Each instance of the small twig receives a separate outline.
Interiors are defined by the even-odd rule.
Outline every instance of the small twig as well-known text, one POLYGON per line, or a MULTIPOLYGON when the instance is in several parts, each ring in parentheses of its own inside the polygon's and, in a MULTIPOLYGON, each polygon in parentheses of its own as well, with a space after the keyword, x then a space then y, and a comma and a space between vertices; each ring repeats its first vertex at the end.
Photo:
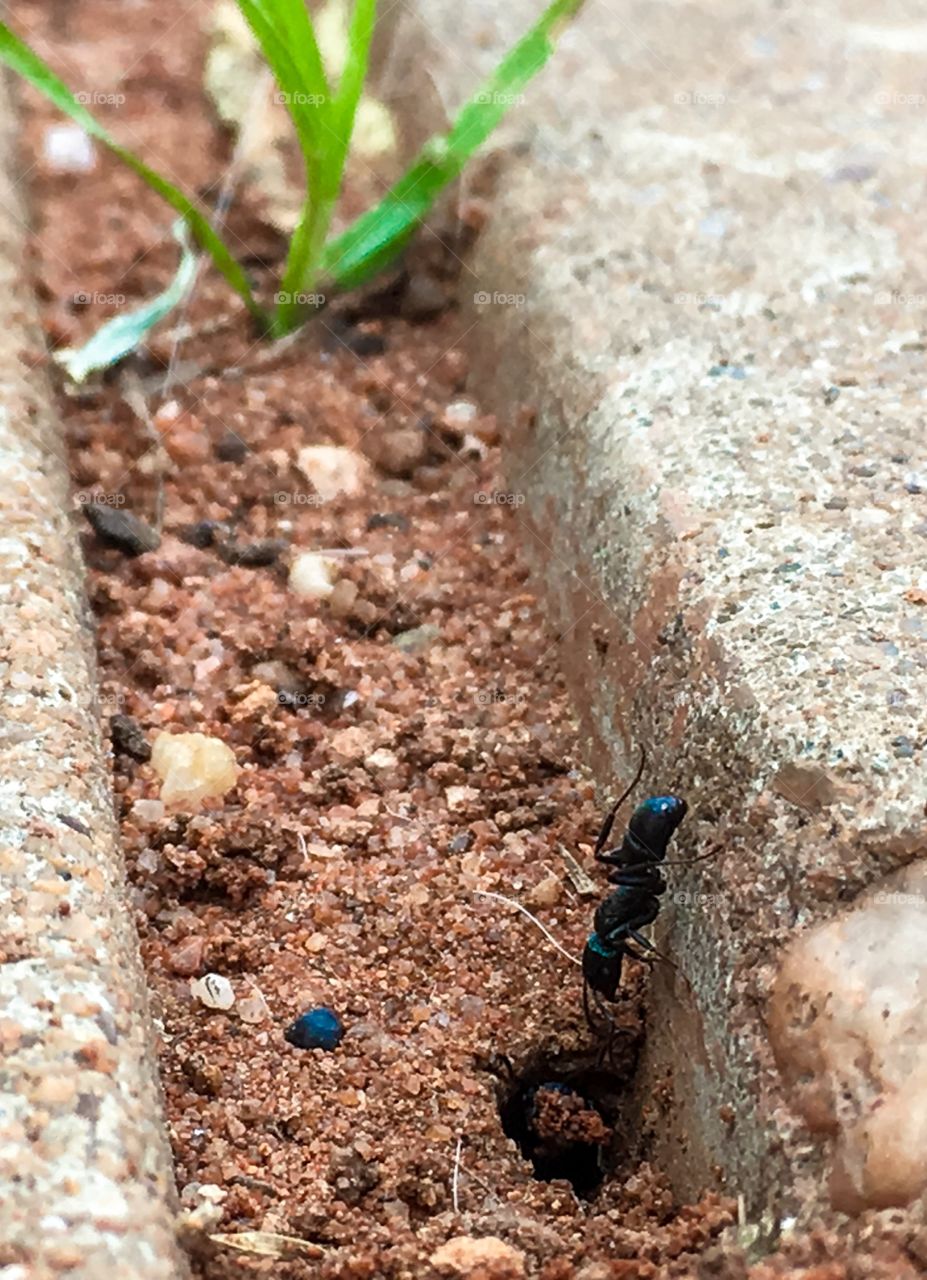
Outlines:
POLYGON ((578 894, 585 897, 597 896, 600 891, 594 880, 587 873, 568 849, 562 844, 558 844, 558 850, 564 862, 567 875, 578 894))
POLYGON ((180 322, 173 328, 165 332, 164 339, 173 343, 183 341, 195 335, 200 338, 211 336, 239 324, 241 319, 240 312, 223 314, 195 327, 190 322, 185 320, 180 322))
POLYGON ((497 1189, 492 1187, 472 1169, 467 1171, 467 1177, 484 1190, 494 1201, 498 1202, 498 1196, 497 1189))
POLYGON ((304 330, 298 329, 284 337, 252 347, 253 357, 241 365, 217 365, 204 367, 202 372, 221 380, 234 380, 266 374, 275 371, 289 360, 291 349, 298 343, 307 340, 304 330))
POLYGON ((143 384, 136 370, 125 366, 119 373, 119 389, 123 400, 143 427, 150 448, 137 464, 137 469, 143 474, 153 475, 155 485, 154 506, 151 523, 158 534, 162 532, 165 503, 165 488, 164 477, 170 469, 171 464, 161 435, 156 428, 150 412, 143 384))
POLYGON ((455 1158, 452 1180, 452 1195, 453 1209, 455 1214, 459 1214, 460 1210, 459 1195, 459 1181, 461 1166, 463 1139, 462 1133, 457 1139, 455 1158))
POLYGON ((579 958, 573 955, 564 948, 542 922, 520 903, 515 900, 496 893, 477 889, 472 891, 476 895, 492 899, 514 908, 528 918, 542 933, 560 954, 577 966, 581 966, 582 962, 579 958))
POLYGON ((314 550, 313 554, 331 558, 359 558, 371 555, 367 548, 329 548, 327 549, 314 550))

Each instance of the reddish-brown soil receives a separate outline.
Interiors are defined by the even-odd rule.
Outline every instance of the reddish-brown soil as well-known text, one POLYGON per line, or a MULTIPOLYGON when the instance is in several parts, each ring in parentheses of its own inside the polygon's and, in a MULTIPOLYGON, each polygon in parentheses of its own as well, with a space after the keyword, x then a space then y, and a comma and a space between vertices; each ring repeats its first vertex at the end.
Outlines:
MULTIPOLYGON (((556 668, 555 646, 519 559, 517 507, 484 497, 519 487, 499 478, 496 422, 479 413, 465 430, 448 406, 461 397, 466 377, 453 310, 425 328, 392 318, 367 325, 385 341, 384 355, 356 356, 333 341, 331 312, 283 351, 259 342, 219 280, 206 273, 190 310, 174 388, 158 391, 171 341, 162 334, 126 376, 112 376, 76 396, 60 395, 76 492, 106 496, 163 530, 160 548, 131 561, 97 543, 75 510, 75 533, 87 543, 90 593, 98 624, 104 714, 134 716, 149 743, 159 730, 206 732, 229 744, 243 770, 235 791, 196 814, 162 812, 152 767, 120 751, 113 761, 130 878, 161 1041, 161 1061, 182 1200, 194 1208, 200 1183, 217 1189, 222 1233, 262 1230, 301 1238, 304 1255, 280 1262, 200 1245, 195 1264, 203 1278, 453 1275, 453 1261, 434 1251, 456 1236, 497 1237, 508 1245, 466 1275, 607 1276, 691 1275, 697 1253, 713 1275, 746 1274, 739 1249, 720 1257, 715 1240, 736 1215, 717 1189, 684 1209, 645 1160, 648 1118, 625 1114, 620 1095, 640 1042, 642 973, 633 965, 610 1072, 583 1020, 579 970, 516 911, 475 891, 492 891, 527 905, 574 957, 581 949, 595 902, 576 893, 559 846, 575 851, 589 870, 597 812, 556 668), (603 1156, 605 1180, 585 1199, 563 1181, 540 1182, 501 1126, 499 1096, 511 1100, 523 1071, 531 1084, 569 1077, 604 1106, 604 1119, 577 1099, 550 1093, 537 1108, 539 1141, 556 1143, 561 1132, 603 1156), (362 494, 321 504, 294 464, 299 448, 318 442, 347 446, 374 463, 362 494), (344 588, 334 604, 301 600, 288 589, 286 564, 295 549, 339 549, 344 588), (184 540, 191 524, 216 520, 240 550, 268 538, 288 544, 273 564, 247 568, 184 540), (335 1052, 296 1049, 283 1038, 287 1025, 317 1003, 337 1009, 347 1033, 335 1052), (190 975, 225 974, 248 1010, 261 992, 268 1014, 260 1023, 204 1008, 189 992, 190 975), (146 399, 153 427, 139 419, 139 395, 146 399), (513 1060, 514 1080, 492 1055, 513 1060)), ((204 45, 194 11, 175 0, 139 0, 128 18, 103 0, 21 8, 15 17, 76 90, 126 98, 94 107, 111 128, 190 188, 215 193, 230 154, 199 85, 204 45)), ((35 270, 51 343, 86 337, 106 314, 162 287, 173 265, 166 211, 105 155, 82 177, 55 175, 38 159, 52 113, 26 93, 24 155, 35 218, 35 270)), ((260 276, 280 266, 280 241, 246 210, 233 215, 234 240, 260 276)))

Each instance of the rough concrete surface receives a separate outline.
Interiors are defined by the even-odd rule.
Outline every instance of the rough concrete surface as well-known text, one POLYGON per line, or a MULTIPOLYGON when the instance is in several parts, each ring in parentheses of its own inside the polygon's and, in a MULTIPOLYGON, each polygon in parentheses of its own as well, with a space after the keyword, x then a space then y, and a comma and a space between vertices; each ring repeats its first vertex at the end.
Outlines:
POLYGON ((123 871, 99 729, 91 621, 86 606, 59 431, 43 380, 31 371, 42 359, 42 345, 22 276, 24 245, 20 199, 10 180, 14 122, 4 83, 0 84, 0 289, 5 303, 0 359, 0 758, 0 1270, 5 1280, 39 1280, 64 1274, 76 1280, 170 1280, 186 1272, 174 1241, 171 1164, 154 1069, 154 1041, 130 911, 123 893, 123 871))
MULTIPOLYGON (((924 746, 927 735, 927 475, 924 374, 927 243, 923 229, 927 24, 912 2, 874 10, 862 1, 783 7, 741 0, 729 5, 592 1, 516 111, 487 229, 463 281, 476 392, 511 421, 509 480, 548 598, 604 792, 613 795, 632 772, 639 745, 649 753, 643 788, 679 790, 691 803, 677 858, 718 851, 717 859, 674 870, 655 938, 679 967, 655 966, 641 1101, 671 1072, 672 1098, 659 1120, 661 1153, 684 1194, 719 1179, 757 1215, 809 1213, 825 1202, 827 1146, 798 1119, 771 1055, 764 1018, 780 951, 806 924, 826 918, 880 876, 926 852, 924 746)), ((539 7, 533 2, 423 5, 435 76, 452 108, 539 7)))

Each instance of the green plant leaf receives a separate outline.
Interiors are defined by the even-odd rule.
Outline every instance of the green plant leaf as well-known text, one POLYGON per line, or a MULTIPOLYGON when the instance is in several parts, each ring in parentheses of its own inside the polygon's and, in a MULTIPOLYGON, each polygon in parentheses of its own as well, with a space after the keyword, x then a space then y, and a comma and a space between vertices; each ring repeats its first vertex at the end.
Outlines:
POLYGON ((357 111, 367 74, 370 48, 375 26, 377 0, 355 0, 348 33, 346 60, 332 104, 330 126, 334 135, 331 160, 331 172, 328 176, 328 194, 336 194, 340 188, 342 176, 352 135, 357 111))
POLYGON ((75 98, 68 88, 40 58, 4 24, 0 21, 0 59, 22 76, 89 134, 111 150, 181 215, 195 240, 210 256, 231 287, 237 292, 251 313, 262 323, 266 322, 265 314, 255 299, 246 275, 206 217, 185 194, 115 140, 75 98))
POLYGON ((410 168, 374 208, 361 215, 352 225, 326 246, 322 256, 320 276, 347 290, 365 282, 400 252, 441 193, 458 176, 469 159, 495 129, 531 78, 545 65, 554 50, 558 34, 583 4, 583 0, 553 0, 536 24, 511 49, 475 95, 461 108, 448 133, 429 139, 410 168))
POLYGON ((329 88, 311 22, 302 0, 237 0, 238 6, 255 37, 274 76, 283 102, 291 118, 309 172, 322 152, 325 136, 325 123, 329 108, 329 88))
POLYGON ((255 0, 268 15, 283 35, 297 69, 299 81, 298 87, 303 93, 322 97, 326 104, 330 96, 328 81, 312 21, 305 0, 255 0))
POLYGON ((355 0, 347 38, 347 55, 336 93, 319 122, 322 132, 317 160, 313 165, 307 156, 308 190, 290 246, 280 289, 272 331, 279 337, 297 328, 313 308, 305 303, 313 285, 340 190, 358 106, 366 77, 376 14, 376 0, 355 0))
POLYGON ((197 258, 191 246, 183 221, 174 224, 173 233, 181 246, 181 261, 175 276, 167 288, 153 299, 140 307, 116 316, 102 326, 82 347, 62 349, 54 353, 54 359, 61 364, 74 382, 81 383, 91 372, 112 366, 139 346, 150 330, 184 299, 195 281, 197 264, 197 258))

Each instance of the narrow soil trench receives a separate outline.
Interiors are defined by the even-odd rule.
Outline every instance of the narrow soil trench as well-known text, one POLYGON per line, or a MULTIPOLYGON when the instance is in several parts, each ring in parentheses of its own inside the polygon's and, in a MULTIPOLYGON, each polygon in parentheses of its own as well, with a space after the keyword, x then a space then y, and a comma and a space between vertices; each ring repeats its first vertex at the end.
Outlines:
MULTIPOLYGON (((519 555, 518 510, 499 471, 499 425, 469 398, 453 306, 424 326, 393 315, 345 328, 331 312, 282 350, 258 342, 218 281, 205 274, 187 315, 172 388, 162 389, 173 346, 169 324, 145 357, 74 397, 59 395, 76 495, 74 533, 84 539, 100 658, 103 718, 114 730, 116 799, 156 1021, 178 1184, 189 1209, 206 1197, 219 1205, 223 1233, 262 1230, 300 1238, 302 1251, 284 1262, 201 1245, 195 1264, 202 1278, 444 1275, 482 1258, 483 1274, 569 1279, 590 1259, 628 1260, 608 1275, 684 1275, 733 1217, 731 1205, 710 1192, 700 1205, 682 1209, 646 1158, 646 1130, 660 1115, 630 1116, 623 1107, 643 1033, 644 972, 632 964, 612 1061, 584 1024, 580 970, 499 894, 527 906, 573 958, 582 948, 596 900, 578 893, 560 848, 573 852, 606 892, 590 856, 599 814, 556 665, 555 645, 519 555), (191 814, 164 809, 146 748, 163 731, 208 733, 230 745, 244 772, 223 801, 191 814), (79 510, 91 497, 162 527, 160 547, 132 560, 98 542, 79 510), (324 501, 296 463, 307 445, 344 446, 359 460, 359 492, 324 501), (339 581, 328 601, 305 600, 289 589, 286 566, 296 551, 331 552, 339 581), (345 1036, 335 1050, 297 1048, 283 1034, 302 1012, 321 1004, 337 1011, 345 1036), (230 979, 237 1001, 229 1011, 207 1009, 190 993, 191 980, 210 972, 230 979), (459 1236, 497 1238, 480 1253, 440 1249, 459 1236)), ((180 0, 144 0, 125 22, 105 0, 23 6, 21 24, 74 88, 99 94, 98 115, 181 182, 214 197, 230 153, 200 87, 204 37, 180 0)), ((23 167, 34 218, 34 269, 50 344, 82 339, 108 314, 163 286, 173 266, 165 212, 105 155, 80 177, 53 171, 42 150, 54 114, 26 93, 23 167)), ((279 266, 281 242, 245 207, 231 221, 256 273, 279 266)))

